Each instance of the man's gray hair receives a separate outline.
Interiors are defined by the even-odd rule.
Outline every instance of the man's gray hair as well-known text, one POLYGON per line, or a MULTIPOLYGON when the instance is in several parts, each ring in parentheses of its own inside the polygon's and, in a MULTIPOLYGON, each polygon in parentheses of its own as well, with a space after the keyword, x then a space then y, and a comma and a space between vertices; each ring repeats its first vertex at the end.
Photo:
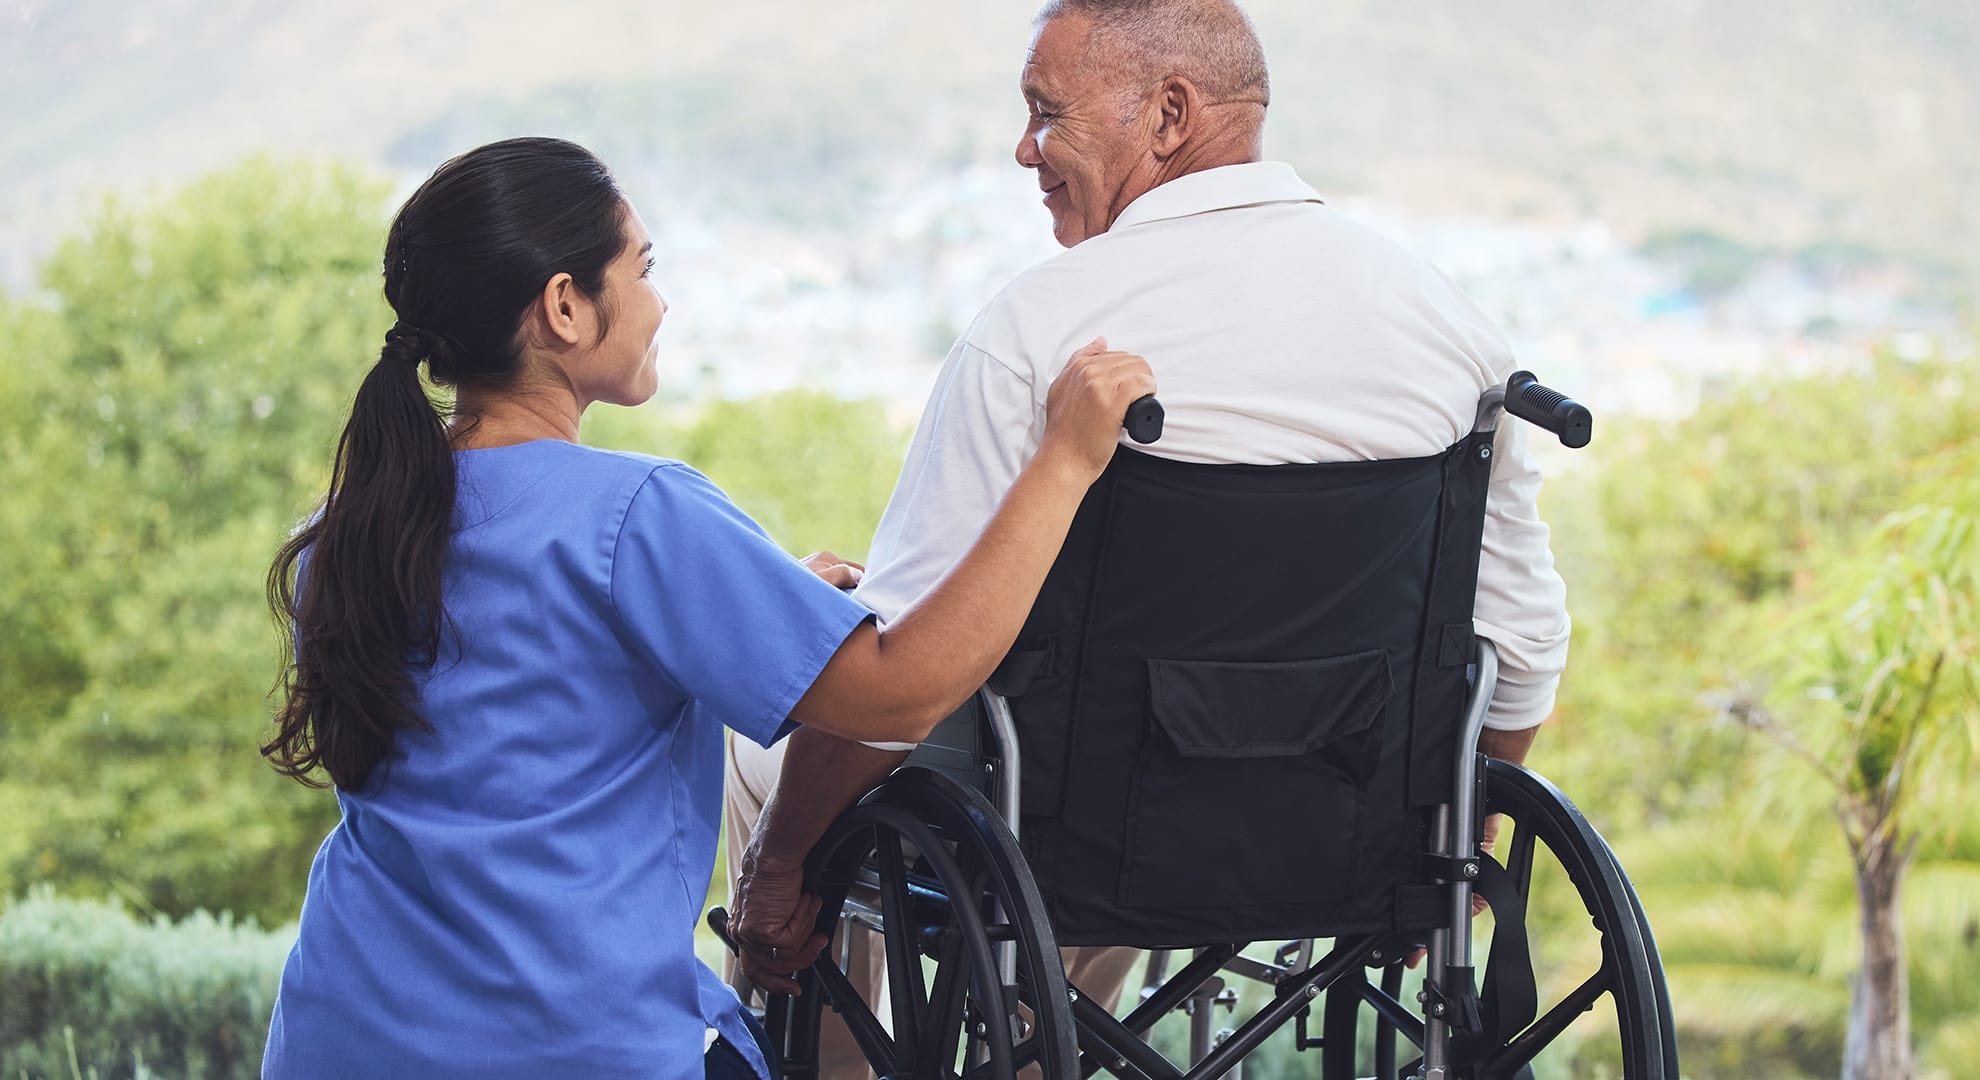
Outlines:
POLYGON ((1248 101, 1269 104, 1269 79, 1263 50, 1251 20, 1234 0, 1047 0, 1033 21, 1038 26, 1063 15, 1084 15, 1093 21, 1088 54, 1123 67, 1122 75, 1147 86, 1121 88, 1138 93, 1172 74, 1190 79, 1209 102, 1248 101))

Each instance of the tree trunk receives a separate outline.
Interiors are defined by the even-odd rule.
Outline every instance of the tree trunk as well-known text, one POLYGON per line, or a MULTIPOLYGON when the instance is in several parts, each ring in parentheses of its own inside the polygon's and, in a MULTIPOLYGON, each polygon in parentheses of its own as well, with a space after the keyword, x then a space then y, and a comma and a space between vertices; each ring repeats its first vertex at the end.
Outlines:
POLYGON ((1861 966, 1854 983, 1844 1054, 1843 1080, 1909 1080, 1913 1075, 1907 975, 1900 896, 1903 875, 1908 862, 1909 846, 1892 833, 1887 823, 1880 822, 1852 843, 1862 938, 1861 966))

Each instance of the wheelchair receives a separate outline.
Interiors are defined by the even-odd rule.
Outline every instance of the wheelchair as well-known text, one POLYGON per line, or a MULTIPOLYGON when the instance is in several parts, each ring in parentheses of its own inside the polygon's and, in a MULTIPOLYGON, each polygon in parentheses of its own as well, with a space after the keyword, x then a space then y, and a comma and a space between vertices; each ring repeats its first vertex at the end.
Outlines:
POLYGON ((1027 1067, 1048 1080, 1110 1075, 1138 1080, 1191 1080, 1240 1075, 1246 1058, 1282 1032, 1325 1080, 1487 1080, 1533 1076, 1552 1046, 1601 1044, 1602 1075, 1661 1080, 1679 1077, 1671 1007, 1648 918, 1612 850, 1572 803, 1541 776, 1476 752, 1498 667, 1496 650, 1471 630, 1485 500, 1502 412, 1552 430, 1571 448, 1589 441, 1588 410, 1520 372, 1481 398, 1473 433, 1440 454, 1413 460, 1270 466, 1185 464, 1124 449, 1089 494, 1014 650, 984 690, 893 774, 832 825, 808 861, 809 887, 823 898, 819 932, 856 921, 885 942, 885 1000, 863 1001, 830 947, 799 979, 802 995, 770 998, 764 1018, 786 1078, 813 1077, 821 1008, 837 1010, 877 1076, 1012 1080, 1027 1067), (1140 1001, 1118 1019, 1065 979, 1060 945, 1126 945, 1154 950, 1140 1001), (1179 1009, 1190 1014, 1189 1062, 1176 1065, 1147 1040, 1156 1023, 1179 1009), (1265 997, 1246 1021, 1214 1032, 1213 1008, 1236 1008, 1227 975, 1265 997), (1486 899, 1493 929, 1488 948, 1473 950, 1474 894, 1486 899), (1484 821, 1504 820, 1497 851, 1480 850, 1484 821), (1421 945, 1428 950, 1415 974, 1404 963, 1421 945), (1420 973, 1420 990, 1406 1003, 1405 980, 1420 973), (1174 573, 1209 562, 1215 574, 1174 573))

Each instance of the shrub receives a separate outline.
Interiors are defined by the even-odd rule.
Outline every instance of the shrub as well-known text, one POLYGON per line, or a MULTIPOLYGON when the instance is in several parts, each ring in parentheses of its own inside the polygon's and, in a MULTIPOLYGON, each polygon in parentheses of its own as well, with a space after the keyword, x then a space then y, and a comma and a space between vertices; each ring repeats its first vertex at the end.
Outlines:
POLYGON ((177 923, 161 918, 141 920, 112 902, 60 898, 42 888, 0 911, 0 1077, 101 1078, 183 1077, 189 1080, 256 1077, 280 970, 293 938, 293 927, 268 933, 250 922, 198 912, 177 923))

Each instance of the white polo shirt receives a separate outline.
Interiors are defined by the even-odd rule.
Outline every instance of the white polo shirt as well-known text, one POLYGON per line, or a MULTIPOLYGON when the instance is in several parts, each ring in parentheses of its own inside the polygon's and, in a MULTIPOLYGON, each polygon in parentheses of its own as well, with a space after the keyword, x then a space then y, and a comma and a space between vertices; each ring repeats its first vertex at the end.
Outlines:
MULTIPOLYGON (((871 547, 868 573, 855 595, 884 620, 892 619, 943 576, 975 539, 1041 441, 1048 388, 1073 352, 1097 336, 1150 361, 1168 417, 1163 437, 1144 451, 1193 462, 1270 464, 1417 457, 1438 453, 1471 432, 1479 394, 1515 370, 1508 344, 1489 319, 1440 272, 1399 246, 1331 209, 1284 163, 1262 162, 1205 170, 1163 184, 1130 203, 1110 229, 1022 273, 988 304, 948 354, 871 547)), ((1475 613, 1477 631, 1499 647, 1502 666, 1487 725, 1514 730, 1539 724, 1551 710, 1570 635, 1565 593, 1534 505, 1540 479, 1526 452, 1523 422, 1503 423, 1490 491, 1475 613)))

